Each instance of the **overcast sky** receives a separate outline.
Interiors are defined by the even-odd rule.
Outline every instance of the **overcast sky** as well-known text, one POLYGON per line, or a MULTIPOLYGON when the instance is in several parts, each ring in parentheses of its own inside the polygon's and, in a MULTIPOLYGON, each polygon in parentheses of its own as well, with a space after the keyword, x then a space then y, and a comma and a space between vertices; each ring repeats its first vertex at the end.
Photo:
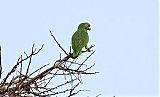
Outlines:
MULTIPOLYGON (((16 62, 18 58, 24 51, 29 52, 31 48, 33 43, 35 43, 37 48, 44 44, 45 44, 44 48, 40 54, 40 55, 35 58, 34 64, 32 64, 33 69, 44 64, 53 62, 59 57, 59 53, 63 53, 62 52, 55 43, 52 39, 48 31, 51 30, 65 49, 69 51, 69 48, 72 34, 76 31, 78 25, 82 22, 90 22, 92 30, 89 33, 90 38, 89 45, 95 45, 96 52, 90 59, 89 63, 94 63, 97 65, 91 71, 99 71, 100 73, 96 75, 90 76, 85 76, 83 81, 82 88, 92 90, 88 93, 81 93, 85 96, 95 96, 99 94, 103 96, 111 96, 115 95, 120 96, 158 96, 158 0, 0 0, 0 44, 2 47, 3 58, 3 63, 4 75, 11 69, 16 62)), ((83 55, 79 57, 84 57, 87 55, 83 55)))

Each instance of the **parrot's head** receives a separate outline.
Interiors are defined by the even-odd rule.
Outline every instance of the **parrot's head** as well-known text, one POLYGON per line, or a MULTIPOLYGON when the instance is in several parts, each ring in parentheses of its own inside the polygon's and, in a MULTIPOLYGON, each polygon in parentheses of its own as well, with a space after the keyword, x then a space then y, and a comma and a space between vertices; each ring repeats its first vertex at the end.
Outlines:
POLYGON ((92 26, 90 24, 86 22, 87 23, 81 23, 78 27, 78 29, 81 29, 87 31, 87 30, 91 30, 90 26, 92 26))

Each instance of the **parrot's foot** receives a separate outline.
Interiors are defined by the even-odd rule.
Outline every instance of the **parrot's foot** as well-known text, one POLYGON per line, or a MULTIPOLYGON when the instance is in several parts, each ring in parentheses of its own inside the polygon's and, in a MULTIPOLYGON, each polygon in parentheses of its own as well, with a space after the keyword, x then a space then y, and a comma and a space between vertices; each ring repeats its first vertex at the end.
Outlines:
POLYGON ((86 48, 88 52, 90 52, 94 50, 90 50, 96 45, 92 45, 88 48, 86 48))
POLYGON ((86 45, 85 47, 87 52, 91 52, 91 48, 89 46, 89 49, 86 45))
POLYGON ((86 48, 87 51, 90 52, 91 52, 91 49, 90 48, 86 48))

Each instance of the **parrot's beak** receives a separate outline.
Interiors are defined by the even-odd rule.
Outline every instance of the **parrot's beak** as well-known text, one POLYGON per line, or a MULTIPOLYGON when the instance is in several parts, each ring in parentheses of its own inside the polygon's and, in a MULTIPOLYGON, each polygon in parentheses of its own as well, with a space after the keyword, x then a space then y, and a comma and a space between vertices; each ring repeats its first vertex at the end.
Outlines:
POLYGON ((86 29, 90 31, 91 29, 91 27, 89 27, 86 29))

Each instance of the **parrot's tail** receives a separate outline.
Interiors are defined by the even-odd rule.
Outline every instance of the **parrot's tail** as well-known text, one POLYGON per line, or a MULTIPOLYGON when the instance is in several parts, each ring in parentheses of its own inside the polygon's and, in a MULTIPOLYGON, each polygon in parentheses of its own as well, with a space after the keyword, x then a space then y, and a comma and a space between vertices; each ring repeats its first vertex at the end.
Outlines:
POLYGON ((76 52, 73 52, 73 56, 71 57, 76 58, 80 55, 81 55, 82 52, 80 51, 76 52))
POLYGON ((78 57, 78 53, 77 52, 73 52, 73 58, 74 58, 78 57))

